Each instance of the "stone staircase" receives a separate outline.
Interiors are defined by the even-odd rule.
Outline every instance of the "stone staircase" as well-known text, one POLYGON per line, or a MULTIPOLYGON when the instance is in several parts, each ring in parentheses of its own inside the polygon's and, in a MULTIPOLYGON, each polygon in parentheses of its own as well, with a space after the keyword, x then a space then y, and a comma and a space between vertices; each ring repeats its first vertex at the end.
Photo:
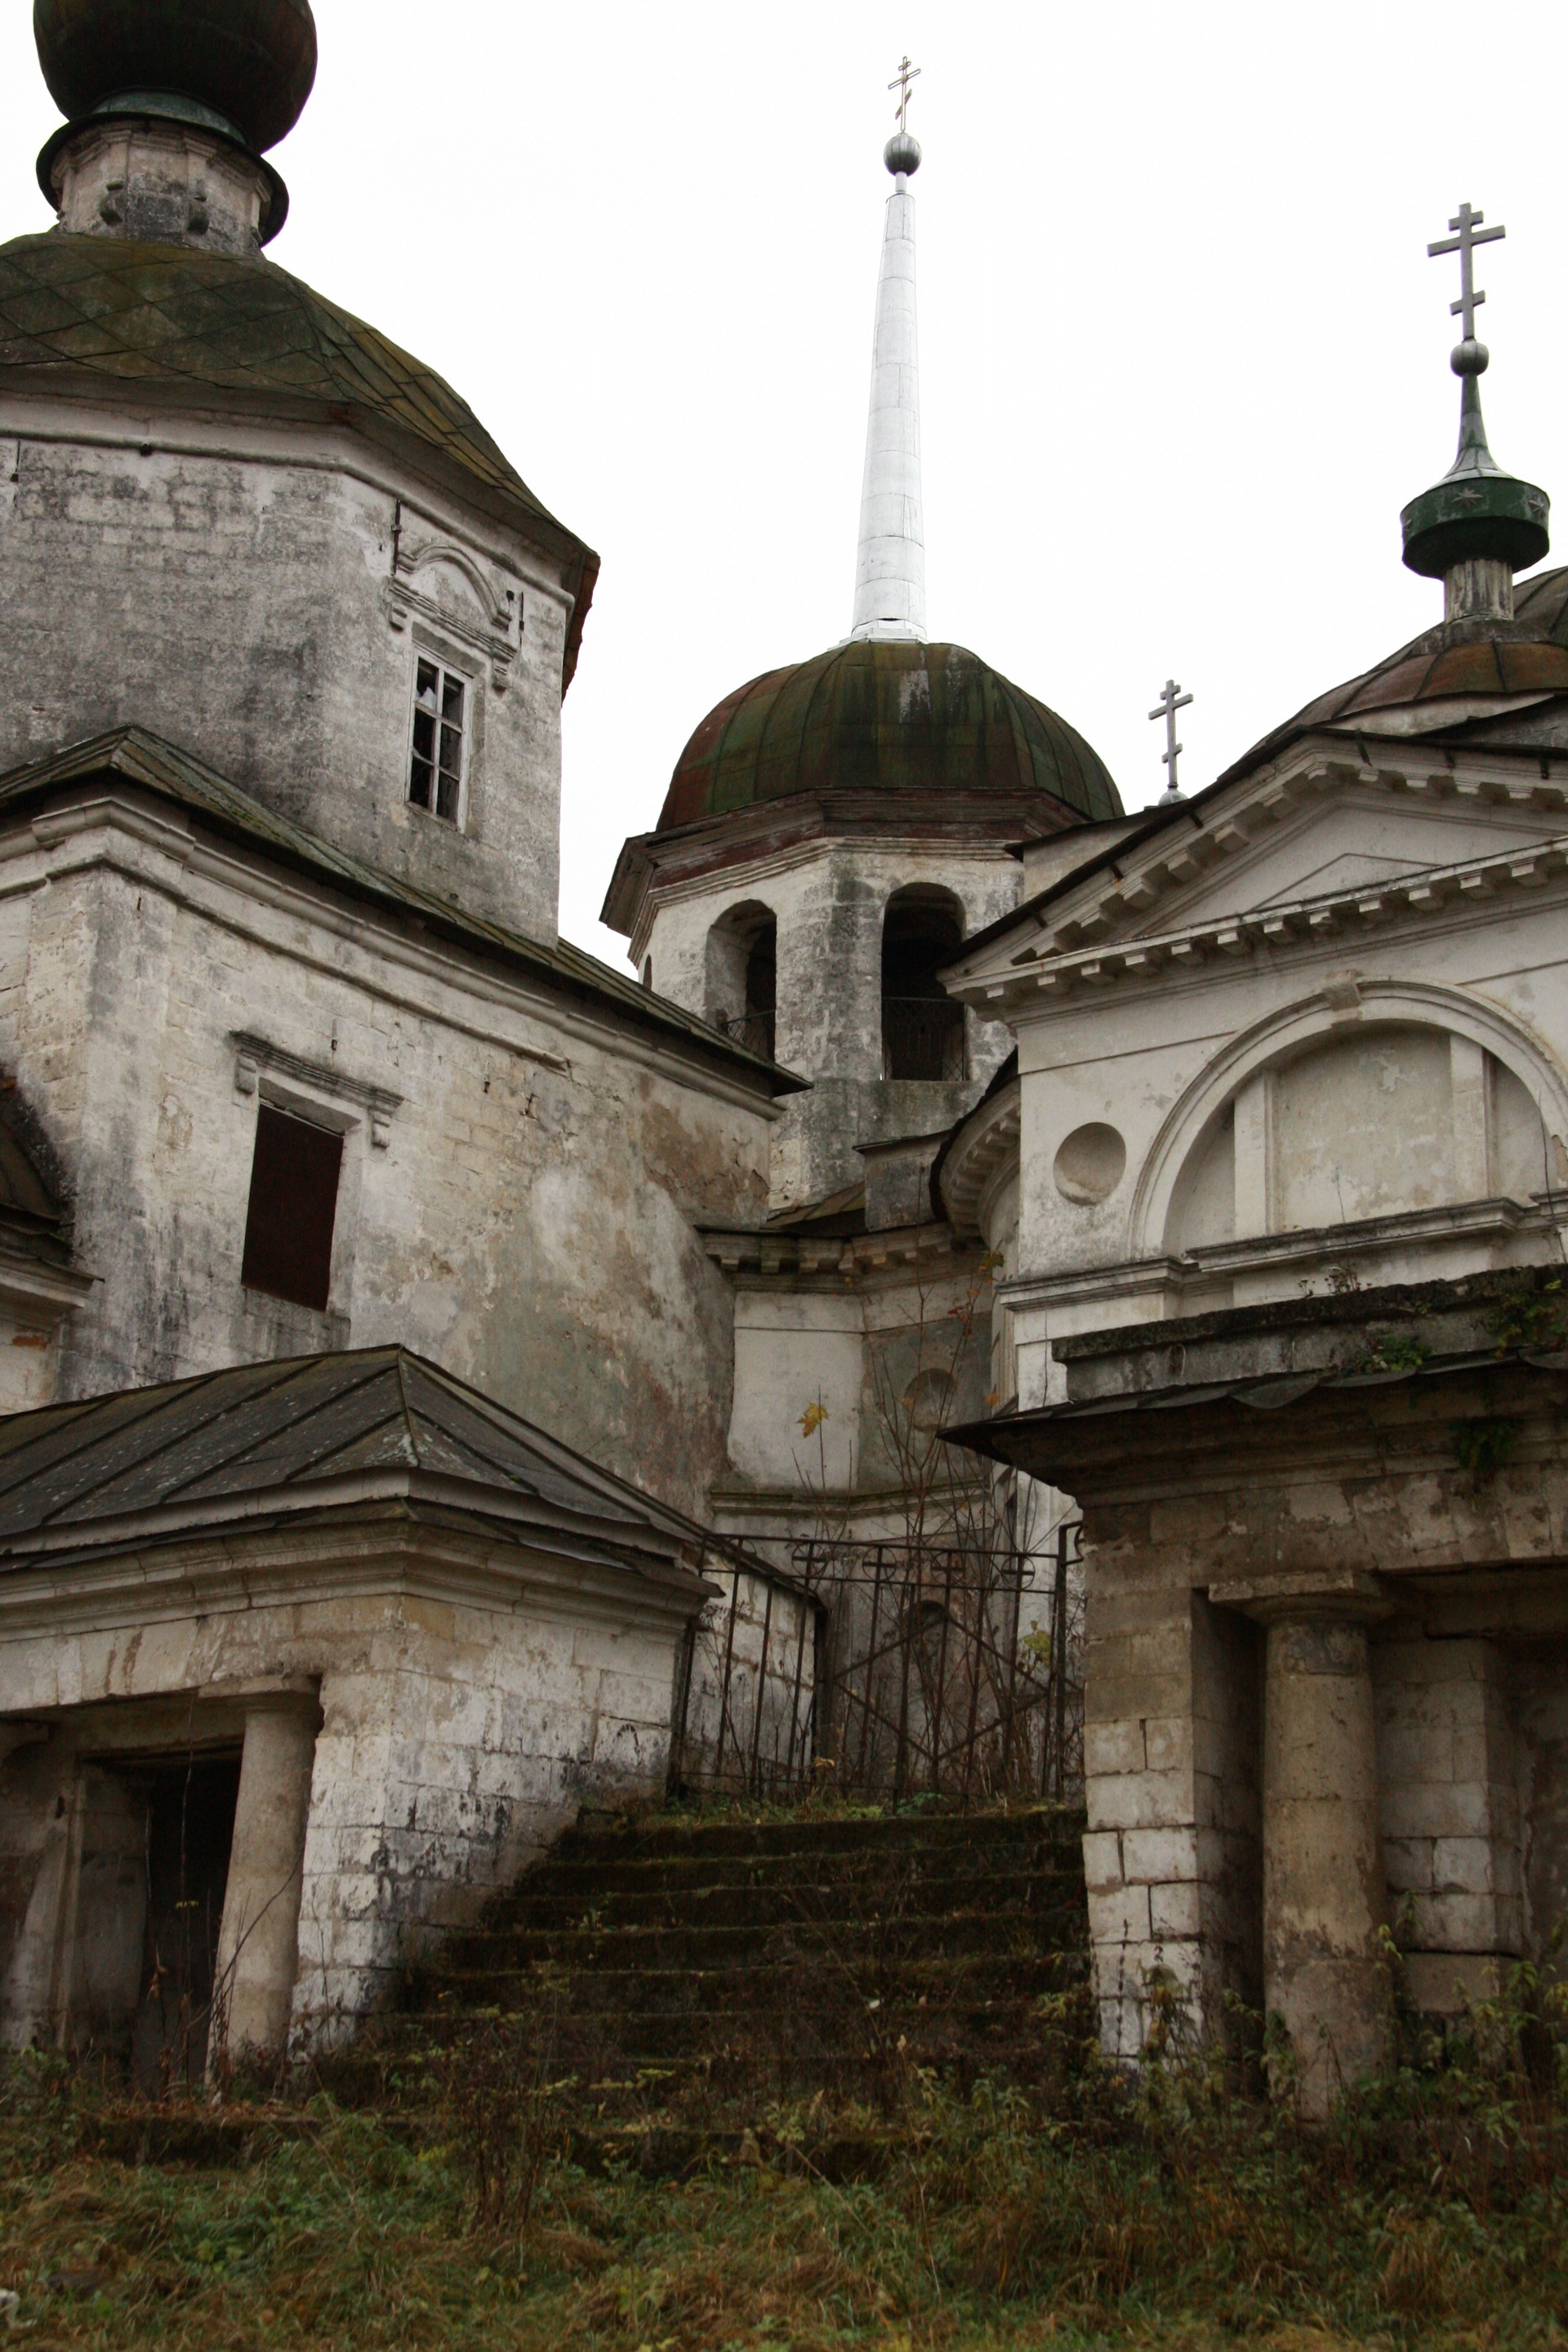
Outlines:
POLYGON ((760 1821, 673 1813, 575 1829, 413 1982, 403 2011, 366 2037, 361 2063, 404 2082, 410 2052, 438 2053, 513 2019, 543 2053, 547 2070, 584 2085, 603 2128, 733 2125, 773 2105, 818 2097, 883 2110, 927 2067, 965 2086, 984 2071, 1028 2083, 1041 2060, 1040 1999, 1083 1982, 1086 1937, 1079 1815, 1041 1807, 999 1813, 795 1817, 760 1821))

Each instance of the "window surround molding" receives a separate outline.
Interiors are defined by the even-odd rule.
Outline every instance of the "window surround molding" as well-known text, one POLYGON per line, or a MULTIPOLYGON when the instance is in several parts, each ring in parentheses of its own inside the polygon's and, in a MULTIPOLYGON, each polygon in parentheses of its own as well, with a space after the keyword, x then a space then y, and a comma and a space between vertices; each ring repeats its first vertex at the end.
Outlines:
POLYGON ((241 1096, 259 1095, 280 1109, 316 1118, 316 1123, 344 1132, 360 1122, 353 1116, 333 1111, 309 1097, 302 1098, 273 1081, 273 1073, 334 1100, 354 1105, 368 1122, 372 1147, 383 1150, 390 1146, 392 1119, 405 1100, 399 1094, 356 1080, 334 1068, 310 1062, 250 1033, 230 1033, 229 1042, 235 1052, 235 1090, 241 1096))
POLYGON ((492 692, 503 697, 510 685, 523 625, 523 602, 520 592, 503 589, 490 572, 462 544, 440 534, 417 541, 409 536, 401 502, 394 524, 392 570, 383 590, 389 626, 403 633, 416 617, 437 631, 447 633, 487 667, 492 692), (474 596, 477 611, 472 620, 453 612, 449 604, 440 603, 414 585, 419 572, 440 563, 458 572, 474 596))

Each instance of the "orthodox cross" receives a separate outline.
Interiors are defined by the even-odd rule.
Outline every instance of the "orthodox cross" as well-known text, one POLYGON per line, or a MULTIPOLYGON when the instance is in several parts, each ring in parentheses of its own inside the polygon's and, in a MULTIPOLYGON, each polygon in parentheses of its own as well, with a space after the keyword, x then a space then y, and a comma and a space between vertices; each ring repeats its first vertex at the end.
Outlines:
POLYGON ((1168 677, 1156 706, 1148 715, 1151 720, 1164 719, 1166 726, 1167 748, 1162 757, 1169 771, 1166 790, 1167 796, 1177 796, 1177 759, 1184 747, 1175 739, 1175 711, 1192 702, 1194 698, 1190 692, 1183 692, 1177 682, 1168 677))
POLYGON ((1460 316, 1462 337, 1467 342, 1475 340, 1475 310, 1486 299, 1486 294, 1474 290, 1472 261, 1474 246, 1503 238, 1507 232, 1502 226, 1481 227, 1485 215, 1464 202, 1447 226, 1458 234, 1427 246, 1429 258, 1458 252, 1460 257, 1461 297, 1450 304, 1450 314, 1460 316))
POLYGON ((921 68, 912 67, 906 54, 902 60, 898 76, 888 86, 890 90, 897 89, 900 93, 900 101, 897 112, 897 119, 900 132, 906 130, 907 107, 910 92, 910 84, 921 74, 921 68))

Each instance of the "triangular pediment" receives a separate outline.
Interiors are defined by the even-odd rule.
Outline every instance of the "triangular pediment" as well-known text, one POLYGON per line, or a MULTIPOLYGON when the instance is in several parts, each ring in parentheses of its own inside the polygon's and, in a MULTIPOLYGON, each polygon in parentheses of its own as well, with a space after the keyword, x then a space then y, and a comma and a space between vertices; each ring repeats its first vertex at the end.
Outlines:
POLYGON ((1224 783, 1165 814, 981 936, 946 978, 954 992, 978 1002, 1056 968, 1099 978, 1094 961, 1110 951, 1136 960, 1139 949, 1181 955, 1184 940, 1205 933, 1222 946, 1233 944, 1241 930, 1266 930, 1275 941, 1363 908, 1380 917, 1400 906, 1495 886, 1494 865, 1504 873, 1568 837, 1568 763, 1494 752, 1468 754, 1328 737, 1300 743, 1288 757, 1224 783))

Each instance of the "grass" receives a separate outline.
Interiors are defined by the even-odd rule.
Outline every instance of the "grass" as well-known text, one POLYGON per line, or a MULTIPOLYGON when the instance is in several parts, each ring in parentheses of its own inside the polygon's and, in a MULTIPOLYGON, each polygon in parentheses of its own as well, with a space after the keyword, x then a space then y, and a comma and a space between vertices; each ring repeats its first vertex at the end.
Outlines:
POLYGON ((1061 2063, 1029 2098, 987 2080, 964 2097, 922 2075, 904 2084, 894 2125, 827 2105, 767 2110, 675 2178, 647 2178, 629 2153, 582 2162, 591 2094, 546 2078, 526 2052, 507 2077, 491 2024, 468 2053, 484 2079, 465 2078, 461 2047, 437 2064, 419 2100, 353 2111, 318 2089, 269 2104, 133 2107, 44 2060, 11 2062, 0 2116, 0 2284, 19 2294, 18 2321, 33 2345, 222 2352, 307 2346, 425 2352, 798 2352, 1156 2347, 1331 2352, 1348 2345, 1501 2352, 1568 2346, 1568 2079, 1561 2014, 1525 1970, 1510 1999, 1442 2040, 1406 2021, 1397 2064, 1354 2093, 1328 2128, 1311 2128, 1206 2053, 1160 2059, 1136 2085, 1097 2064, 1071 2002, 1047 2005, 1040 2032, 1058 2041, 1061 2063), (826 2177, 856 2131, 883 2150, 876 2179, 826 2177))

